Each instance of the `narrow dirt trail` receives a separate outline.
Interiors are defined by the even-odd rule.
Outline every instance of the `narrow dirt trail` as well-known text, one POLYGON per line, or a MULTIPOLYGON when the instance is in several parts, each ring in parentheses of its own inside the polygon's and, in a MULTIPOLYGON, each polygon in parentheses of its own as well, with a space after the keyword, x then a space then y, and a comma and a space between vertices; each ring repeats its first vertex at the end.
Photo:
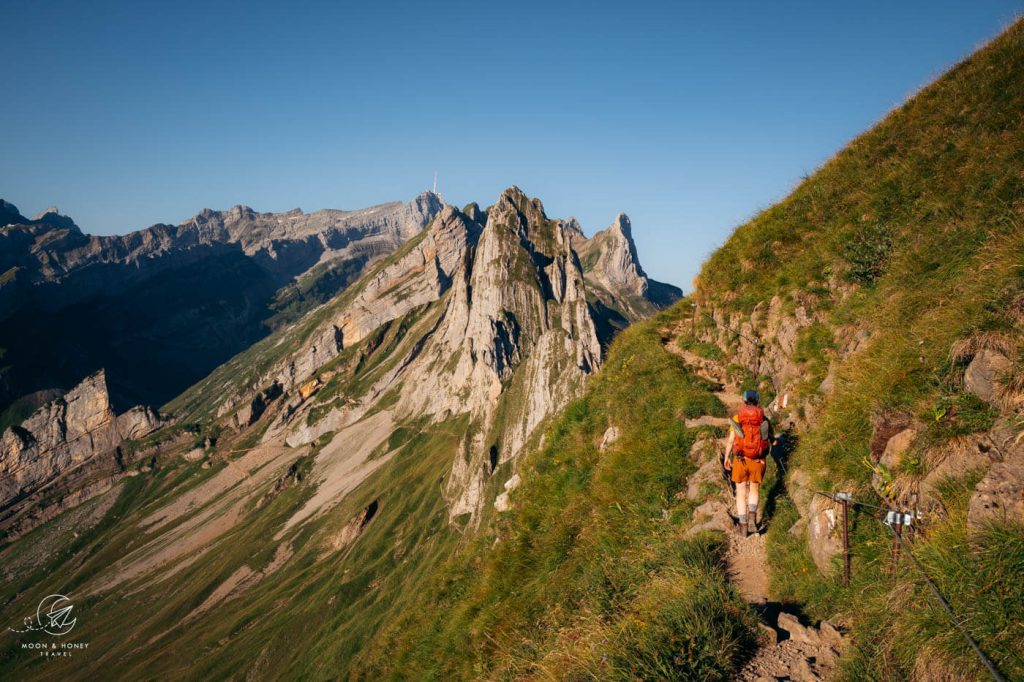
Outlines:
MULTIPOLYGON (((834 671, 841 651, 845 644, 844 637, 831 624, 823 621, 818 628, 802 625, 797 616, 783 611, 781 604, 770 601, 770 577, 765 534, 761 533, 745 536, 733 529, 727 533, 729 540, 727 559, 728 578, 740 594, 759 614, 761 621, 761 645, 736 679, 744 682, 774 682, 779 681, 810 682, 829 679, 834 671)), ((714 394, 726 407, 730 415, 735 414, 743 403, 738 386, 728 381, 724 367, 719 363, 697 355, 678 346, 677 339, 684 330, 680 324, 675 330, 662 330, 669 340, 665 344, 666 350, 680 357, 694 373, 720 387, 714 394)), ((706 416, 685 420, 688 427, 707 425, 729 427, 729 418, 706 416)), ((732 509, 735 501, 724 489, 715 503, 723 509, 732 509)), ((724 452, 726 438, 721 438, 717 444, 719 453, 724 452)), ((730 521, 719 525, 723 527, 732 526, 730 521)))

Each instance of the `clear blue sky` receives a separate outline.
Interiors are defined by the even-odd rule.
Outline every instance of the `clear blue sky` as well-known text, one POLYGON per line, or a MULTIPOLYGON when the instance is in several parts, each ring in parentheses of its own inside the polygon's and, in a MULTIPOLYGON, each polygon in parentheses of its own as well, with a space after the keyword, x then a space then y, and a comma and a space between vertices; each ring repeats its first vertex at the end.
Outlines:
POLYGON ((223 208, 242 202, 260 211, 356 207, 411 197, 430 186, 435 169, 440 173, 440 189, 449 202, 491 204, 503 188, 514 183, 543 200, 549 216, 578 216, 589 234, 608 225, 619 210, 632 217, 641 258, 650 275, 687 287, 705 257, 742 221, 780 197, 858 133, 1008 24, 1024 3, 1003 1, 753 2, 358 2, 67 2, 1 0, 0 195, 31 215, 54 203, 91 233, 123 233, 157 222, 180 222, 204 207, 223 208))

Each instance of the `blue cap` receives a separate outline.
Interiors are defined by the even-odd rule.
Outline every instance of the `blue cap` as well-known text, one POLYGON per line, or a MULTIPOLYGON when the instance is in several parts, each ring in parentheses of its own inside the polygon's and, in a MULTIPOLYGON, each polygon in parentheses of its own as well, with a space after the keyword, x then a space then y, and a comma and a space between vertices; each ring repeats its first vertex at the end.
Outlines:
POLYGON ((743 401, 748 404, 757 404, 759 401, 759 395, 757 391, 753 390, 747 390, 743 392, 743 401))

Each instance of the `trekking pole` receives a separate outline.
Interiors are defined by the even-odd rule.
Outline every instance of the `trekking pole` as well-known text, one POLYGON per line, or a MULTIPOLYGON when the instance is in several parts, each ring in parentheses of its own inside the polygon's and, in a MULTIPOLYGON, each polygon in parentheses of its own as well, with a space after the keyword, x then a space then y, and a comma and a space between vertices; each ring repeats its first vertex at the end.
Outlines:
MULTIPOLYGON (((995 682, 1005 682, 1005 678, 1001 675, 992 662, 985 654, 956 616, 947 600, 942 595, 938 588, 929 577, 920 562, 910 549, 906 547, 906 552, 918 572, 925 581, 932 593, 943 609, 952 624, 960 633, 974 651, 995 682)), ((896 526, 890 523, 887 515, 885 523, 893 533, 895 542, 903 546, 904 541, 901 535, 897 533, 896 526)), ((889 514, 897 514, 895 511, 889 514)))
POLYGON ((848 510, 849 504, 852 500, 852 494, 848 492, 840 492, 835 495, 835 499, 839 500, 842 506, 844 568, 843 583, 844 587, 849 585, 851 577, 851 566, 850 547, 848 529, 848 510))

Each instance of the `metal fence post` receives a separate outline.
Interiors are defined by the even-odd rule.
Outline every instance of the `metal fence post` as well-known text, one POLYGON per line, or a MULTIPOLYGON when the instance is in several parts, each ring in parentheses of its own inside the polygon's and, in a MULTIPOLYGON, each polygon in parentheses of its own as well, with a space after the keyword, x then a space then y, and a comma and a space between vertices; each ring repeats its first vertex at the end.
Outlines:
POLYGON ((851 493, 841 492, 836 494, 836 499, 840 501, 842 506, 843 541, 844 563, 843 585, 848 587, 851 577, 851 565, 848 520, 848 510, 849 504, 852 499, 851 493))

